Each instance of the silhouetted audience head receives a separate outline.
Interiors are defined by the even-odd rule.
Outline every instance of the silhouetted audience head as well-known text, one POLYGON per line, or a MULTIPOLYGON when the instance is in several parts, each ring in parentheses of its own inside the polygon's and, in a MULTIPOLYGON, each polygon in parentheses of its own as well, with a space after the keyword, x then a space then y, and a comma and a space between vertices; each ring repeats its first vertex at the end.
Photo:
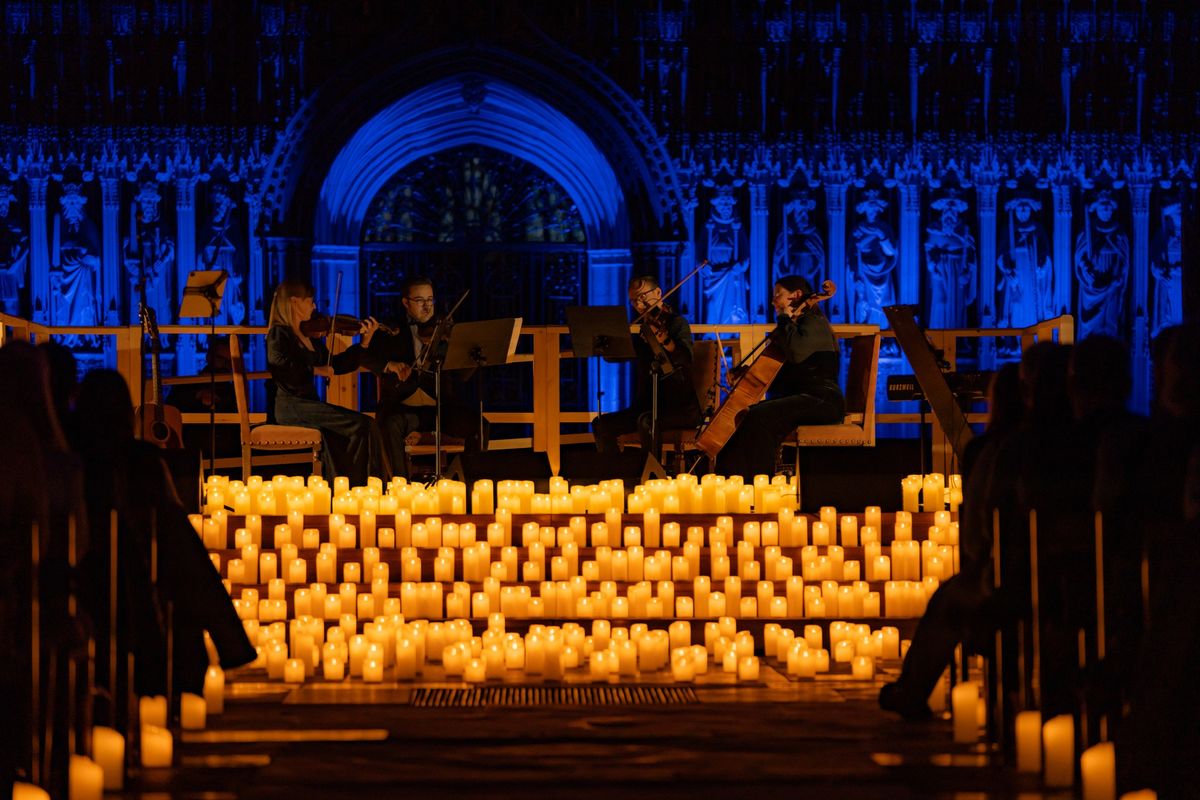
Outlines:
POLYGON ((1022 390, 1026 414, 1025 421, 1035 427, 1052 429, 1060 425, 1064 431, 1073 419, 1067 387, 1068 364, 1072 347, 1053 342, 1038 342, 1025 350, 1020 367, 1022 390))
POLYGON ((65 424, 67 415, 73 406, 78 389, 78 375, 77 362, 71 350, 61 343, 52 340, 48 340, 37 345, 46 360, 49 371, 50 388, 60 421, 65 424))
POLYGON ((1008 363, 1001 366, 993 376, 989 388, 989 418, 987 428, 988 433, 1002 433, 1016 428, 1021 422, 1025 410, 1021 391, 1020 368, 1017 363, 1008 363))
POLYGON ((0 349, 0 386, 4 386, 7 401, 27 418, 37 438, 46 451, 67 451, 67 444, 55 412, 51 396, 49 372, 44 353, 32 344, 15 340, 0 349))
POLYGON ((77 438, 76 444, 79 449, 85 451, 129 440, 133 437, 133 412, 131 395, 125 380, 118 372, 106 369, 97 369, 88 372, 81 383, 76 404, 73 432, 77 438))
POLYGON ((1161 345, 1162 357, 1157 369, 1158 393, 1156 407, 1164 414, 1175 419, 1190 420, 1200 419, 1200 324, 1188 323, 1170 329, 1161 345))
POLYGON ((1110 336, 1097 334, 1086 338, 1074 346, 1070 357, 1068 377, 1070 395, 1075 418, 1080 419, 1095 411, 1113 411, 1125 408, 1130 394, 1132 383, 1129 352, 1125 344, 1110 336))

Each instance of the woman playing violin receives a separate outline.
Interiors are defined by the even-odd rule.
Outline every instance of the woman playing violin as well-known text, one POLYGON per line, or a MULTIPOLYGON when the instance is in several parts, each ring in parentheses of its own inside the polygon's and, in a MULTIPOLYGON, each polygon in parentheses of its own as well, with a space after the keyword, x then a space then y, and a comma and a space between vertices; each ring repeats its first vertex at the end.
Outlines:
POLYGON ((276 384, 275 417, 279 424, 319 428, 323 434, 322 460, 326 476, 347 476, 353 485, 366 485, 368 476, 386 477, 382 456, 382 442, 376 422, 366 415, 320 401, 314 385, 314 374, 329 377, 357 370, 364 347, 369 345, 379 325, 373 318, 357 325, 362 341, 331 357, 326 345, 309 326, 301 326, 313 317, 315 306, 313 288, 305 281, 289 278, 278 285, 272 302, 267 340, 268 368, 276 384))
MULTIPOLYGON (((420 432, 433 430, 435 426, 435 384, 433 372, 414 372, 414 365, 419 363, 439 318, 435 313, 435 299, 432 281, 425 276, 411 276, 401 284, 401 302, 406 312, 406 320, 393 331, 379 333, 366 345, 362 364, 378 375, 380 380, 380 399, 376 417, 380 426, 389 460, 396 474, 409 476, 410 469, 405 446, 408 439, 420 432)), ((482 434, 479 408, 453 402, 451 382, 443 375, 442 428, 445 434, 463 439, 466 452, 479 451, 486 446, 486 422, 482 434)), ((439 348, 438 357, 444 355, 446 343, 443 339, 439 348)))
POLYGON ((631 308, 643 322, 641 333, 634 338, 637 386, 634 404, 626 409, 596 417, 592 422, 597 450, 601 452, 615 452, 620 434, 639 432, 644 449, 651 450, 652 384, 654 370, 659 372, 657 431, 694 428, 701 423, 702 415, 691 377, 693 339, 689 323, 685 318, 662 303, 662 288, 654 276, 636 276, 628 283, 628 296, 631 308))
POLYGON ((777 315, 777 327, 773 336, 784 352, 785 362, 768 390, 767 398, 749 407, 733 435, 718 454, 716 468, 718 474, 744 476, 748 481, 758 474, 773 474, 776 456, 783 439, 799 425, 841 423, 844 417, 845 401, 838 382, 840 354, 830 323, 815 304, 794 318, 796 310, 813 291, 807 280, 797 275, 786 275, 775 281, 772 301, 777 315))

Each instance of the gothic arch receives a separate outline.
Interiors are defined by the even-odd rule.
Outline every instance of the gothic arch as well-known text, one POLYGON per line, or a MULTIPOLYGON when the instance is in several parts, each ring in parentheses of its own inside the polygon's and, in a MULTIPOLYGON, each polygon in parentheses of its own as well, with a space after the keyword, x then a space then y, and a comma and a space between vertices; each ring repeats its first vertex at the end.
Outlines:
POLYGON ((394 171, 421 155, 462 144, 484 144, 531 161, 559 181, 577 201, 587 223, 590 249, 623 250, 642 242, 683 241, 686 236, 681 212, 684 195, 673 163, 661 140, 632 98, 594 67, 547 40, 537 49, 524 52, 487 46, 441 48, 399 63, 385 63, 395 50, 370 54, 315 92, 294 117, 275 148, 264 181, 264 202, 274 233, 310 239, 320 245, 347 247, 357 243, 360 221, 372 194, 394 171))

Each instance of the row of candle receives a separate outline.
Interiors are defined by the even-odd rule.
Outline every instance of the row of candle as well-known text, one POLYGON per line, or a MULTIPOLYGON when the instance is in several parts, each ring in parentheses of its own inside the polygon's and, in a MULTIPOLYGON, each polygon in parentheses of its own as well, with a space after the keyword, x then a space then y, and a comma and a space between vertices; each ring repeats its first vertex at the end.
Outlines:
POLYGON ((840 582, 831 580, 808 582, 796 575, 782 581, 745 579, 730 575, 715 585, 710 575, 691 579, 691 596, 676 596, 677 580, 642 580, 628 584, 623 595, 616 581, 591 581, 585 576, 538 582, 536 597, 532 584, 504 585, 500 578, 489 576, 478 582, 478 591, 467 581, 400 582, 398 596, 392 596, 387 564, 376 564, 369 591, 359 592, 359 582, 342 582, 331 593, 326 582, 318 581, 293 591, 289 608, 285 583, 280 579, 269 580, 265 599, 256 588, 245 587, 232 603, 239 618, 272 621, 305 614, 326 619, 369 618, 380 613, 402 613, 409 616, 482 618, 495 610, 521 618, 588 618, 610 616, 621 618, 706 617, 722 616, 791 618, 839 616, 907 618, 920 616, 940 581, 930 576, 921 581, 884 581, 882 596, 865 581, 840 582), (782 583, 783 594, 777 594, 777 583, 782 583), (754 594, 742 596, 748 588, 754 594))
MULTIPOLYGON (((492 559, 493 546, 481 542, 462 550, 462 571, 457 570, 459 550, 441 546, 432 562, 432 579, 449 582, 459 574, 465 582, 478 582, 489 576, 504 581, 568 580, 579 575, 592 581, 687 580, 703 576, 700 545, 694 539, 684 544, 678 556, 666 549, 649 553, 636 544, 622 548, 596 546, 593 559, 580 561, 579 547, 569 540, 547 564, 546 546, 537 541, 526 548, 507 546, 499 548, 499 560, 492 559)), ((880 555, 880 545, 869 542, 864 551, 867 581, 919 580, 922 574, 944 581, 957 571, 958 548, 948 545, 936 545, 927 541, 893 543, 891 558, 880 555)), ((731 555, 723 541, 714 542, 707 562, 708 576, 719 580, 734 575, 746 580, 787 580, 795 575, 795 562, 777 545, 764 546, 762 562, 755 558, 755 546, 743 539, 731 555)), ((285 543, 278 552, 260 552, 257 546, 249 543, 241 548, 241 557, 227 560, 224 571, 229 584, 260 584, 278 580, 296 584, 308 582, 308 559, 300 559, 298 547, 285 543)), ((844 549, 830 545, 822 555, 817 545, 805 545, 799 554, 800 576, 807 580, 860 580, 860 561, 845 559, 844 549)), ((314 559, 316 580, 329 583, 337 581, 338 549, 333 543, 323 543, 314 559)), ((404 547, 400 554, 400 576, 402 581, 422 581, 425 567, 417 547, 404 547)), ((341 562, 343 582, 361 583, 364 570, 358 561, 341 562)), ((374 568, 383 556, 379 548, 367 547, 361 553, 374 581, 374 568)), ((210 553, 212 563, 221 572, 220 554, 210 553)))
MULTIPOLYGON (((387 514, 406 509, 413 513, 465 513, 490 514, 501 508, 516 513, 555 514, 602 513, 611 507, 626 508, 631 514, 656 509, 664 513, 769 513, 796 508, 795 480, 784 476, 758 475, 748 484, 739 477, 681 475, 675 478, 652 480, 635 487, 627 496, 622 480, 572 486, 562 478, 550 478, 548 493, 535 493, 533 481, 477 481, 471 486, 469 507, 465 483, 443 479, 430 486, 395 478, 385 487, 379 478, 369 478, 367 486, 351 487, 345 478, 335 478, 333 486, 318 476, 300 477, 275 476, 269 483, 256 475, 244 482, 211 475, 205 487, 207 511, 230 507, 238 514, 280 514, 286 512, 356 514, 365 511, 387 514)), ((961 476, 952 475, 948 486, 942 474, 906 477, 901 483, 905 511, 956 509, 961 499, 961 476)))
MULTIPOLYGON (((304 619, 268 626, 246 625, 260 655, 254 666, 265 668, 268 678, 296 684, 316 675, 319 665, 324 680, 342 681, 347 675, 378 683, 389 668, 395 680, 410 680, 427 671, 428 665, 440 663, 446 677, 461 677, 469 682, 501 677, 509 669, 557 680, 566 670, 587 667, 591 678, 604 680, 612 676, 632 676, 670 668, 676 680, 688 680, 706 671, 709 659, 742 680, 756 680, 759 674, 753 634, 737 630, 736 620, 728 616, 704 625, 704 645, 694 644, 691 623, 678 619, 665 630, 652 630, 640 623, 627 627, 614 626, 609 620, 593 620, 590 634, 579 624, 567 623, 561 626, 533 625, 524 636, 506 631, 504 614, 491 614, 482 636, 473 636, 471 624, 465 618, 438 623, 419 620, 408 624, 402 615, 383 616, 366 625, 362 635, 338 626, 326 630, 319 620, 304 619)), ((824 649, 820 626, 806 626, 801 633, 773 624, 764 629, 763 653, 787 665, 788 673, 806 678, 830 670, 830 651, 835 663, 850 663, 853 676, 870 679, 877 659, 899 659, 907 647, 894 627, 872 631, 869 625, 836 621, 830 625, 829 649, 824 649)))
MULTIPOLYGON (((382 520, 393 525, 380 527, 381 517, 369 511, 358 515, 358 525, 347 524, 345 514, 326 515, 327 542, 345 548, 381 546, 468 547, 483 539, 493 546, 515 545, 512 513, 501 509, 487 525, 482 539, 474 522, 446 522, 435 516, 414 523, 412 514, 404 510, 382 520)), ((653 509, 629 520, 620 510, 609 508, 603 521, 589 524, 585 516, 572 516, 565 526, 552 526, 530 521, 520 527, 520 545, 527 546, 536 542, 548 546, 570 542, 586 545, 644 544, 648 546, 679 546, 683 540, 704 543, 704 526, 683 527, 676 521, 662 523, 660 513, 653 509)), ((756 545, 803 546, 808 545, 857 547, 880 543, 881 517, 879 507, 867 507, 861 532, 856 515, 839 515, 835 507, 824 507, 810 528, 807 516, 796 516, 789 510, 778 511, 776 520, 744 521, 740 538, 756 545)), ((321 545, 321 529, 305 526, 306 518, 302 512, 288 512, 288 522, 274 525, 272 545, 297 544, 309 549, 321 545)), ((195 514, 190 517, 193 527, 209 549, 226 549, 228 542, 229 513, 219 509, 211 517, 195 514)), ((926 540, 939 545, 957 545, 957 525, 944 510, 935 514, 935 524, 929 528, 926 540)), ((234 547, 263 546, 262 516, 248 514, 244 527, 234 531, 234 547)), ((710 546, 719 540, 732 547, 734 541, 734 519, 722 514, 707 529, 710 546)), ((894 523, 893 540, 899 542, 913 541, 911 514, 898 512, 894 523)))

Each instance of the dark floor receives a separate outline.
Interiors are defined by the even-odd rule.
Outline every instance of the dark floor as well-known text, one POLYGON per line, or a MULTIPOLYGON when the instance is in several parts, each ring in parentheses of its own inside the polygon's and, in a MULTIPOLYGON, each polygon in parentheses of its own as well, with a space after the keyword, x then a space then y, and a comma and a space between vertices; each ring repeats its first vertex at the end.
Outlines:
POLYGON ((764 663, 760 683, 735 687, 720 673, 711 673, 695 686, 695 698, 683 704, 504 707, 417 707, 412 704, 415 689, 436 684, 312 684, 290 691, 279 684, 244 680, 232 684, 224 715, 211 718, 208 731, 184 733, 177 742, 176 769, 143 771, 131 796, 169 798, 303 798, 485 795, 489 797, 611 797, 621 792, 636 796, 756 796, 817 794, 840 798, 1042 798, 1036 779, 1018 775, 977 748, 953 744, 948 720, 912 725, 879 711, 874 701, 880 682, 852 681, 848 675, 827 675, 814 682, 790 680, 764 663))

